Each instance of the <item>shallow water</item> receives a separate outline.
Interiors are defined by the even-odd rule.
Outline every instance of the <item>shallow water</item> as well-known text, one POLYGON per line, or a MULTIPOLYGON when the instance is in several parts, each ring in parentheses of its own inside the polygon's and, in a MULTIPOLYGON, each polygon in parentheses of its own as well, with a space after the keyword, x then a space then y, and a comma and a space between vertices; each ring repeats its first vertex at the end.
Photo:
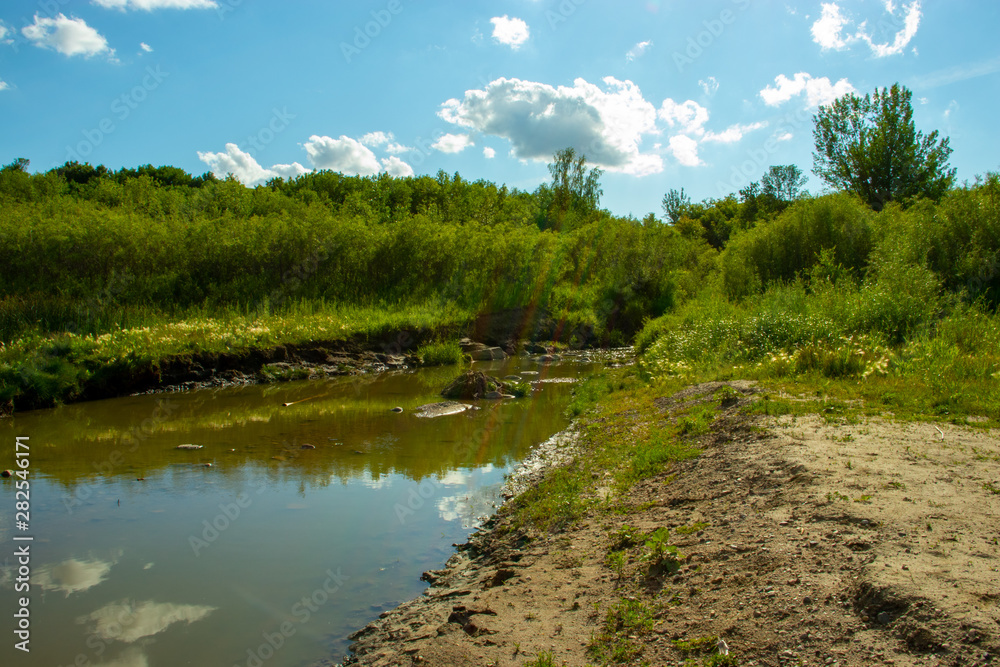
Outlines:
MULTIPOLYGON (((564 412, 574 385, 566 382, 538 382, 531 398, 501 401, 471 401, 478 409, 431 419, 416 417, 414 407, 441 400, 436 393, 458 373, 455 367, 317 382, 302 382, 113 399, 21 414, 0 424, 1 468, 15 468, 15 436, 29 436, 30 523, 26 531, 15 526, 15 478, 0 482, 0 590, 3 664, 127 667, 310 665, 344 656, 350 634, 393 605, 422 593, 421 571, 440 567, 481 518, 493 511, 504 474, 539 443, 569 424, 564 412), (12 615, 17 609, 15 548, 30 544, 30 655, 14 650, 12 615), (203 446, 197 450, 178 450, 183 443, 203 446)), ((547 365, 516 359, 475 366, 497 375, 526 372, 524 380, 584 377, 596 367, 589 362, 569 361, 547 365)))

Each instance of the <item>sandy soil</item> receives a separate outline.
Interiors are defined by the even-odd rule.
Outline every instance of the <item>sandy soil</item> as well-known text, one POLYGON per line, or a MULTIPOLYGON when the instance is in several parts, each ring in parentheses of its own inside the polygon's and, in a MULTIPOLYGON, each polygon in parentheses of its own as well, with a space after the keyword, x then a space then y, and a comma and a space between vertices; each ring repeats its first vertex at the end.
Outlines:
MULTIPOLYGON (((523 665, 550 651, 555 665, 598 664, 588 649, 613 603, 637 599, 655 611, 653 629, 631 636, 637 651, 627 664, 673 665, 698 664, 719 650, 718 637, 737 665, 1000 665, 1000 494, 1000 434, 967 427, 870 420, 855 424, 820 417, 748 418, 742 408, 755 397, 751 385, 733 383, 745 398, 721 410, 710 433, 697 439, 704 453, 630 489, 623 514, 596 514, 564 534, 527 536, 504 530, 506 518, 497 518, 455 554, 445 569, 426 575, 433 584, 422 598, 404 604, 357 633, 354 659, 359 665, 523 665), (679 571, 648 574, 647 564, 633 557, 619 574, 605 563, 611 534, 626 524, 649 531, 665 525, 683 557, 679 571)), ((660 415, 635 415, 634 419, 671 419, 680 410, 707 399, 721 384, 711 382, 659 400, 660 415)))

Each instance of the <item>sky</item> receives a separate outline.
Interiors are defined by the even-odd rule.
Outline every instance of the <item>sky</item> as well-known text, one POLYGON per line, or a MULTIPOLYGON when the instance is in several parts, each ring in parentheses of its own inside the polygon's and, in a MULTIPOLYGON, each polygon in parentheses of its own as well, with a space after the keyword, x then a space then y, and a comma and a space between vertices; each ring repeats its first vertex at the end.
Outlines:
MULTIPOLYGON (((0 9, 0 165, 28 157, 31 171, 44 171, 73 160, 111 168, 172 165, 193 173, 233 174, 249 186, 325 168, 349 174, 434 175, 440 170, 530 191, 549 179, 547 165, 556 151, 571 146, 603 170, 601 206, 618 215, 662 214, 661 201, 667 190, 683 188, 694 201, 725 196, 760 178, 771 165, 794 164, 811 175, 814 113, 842 94, 864 95, 897 82, 912 90, 916 129, 949 137, 959 182, 1000 170, 1000 137, 995 111, 1000 105, 1000 2, 974 0, 705 1, 683 0, 509 0, 446 2, 406 0, 4 0, 0 9)), ((813 175, 806 187, 819 194, 825 185, 813 175)))

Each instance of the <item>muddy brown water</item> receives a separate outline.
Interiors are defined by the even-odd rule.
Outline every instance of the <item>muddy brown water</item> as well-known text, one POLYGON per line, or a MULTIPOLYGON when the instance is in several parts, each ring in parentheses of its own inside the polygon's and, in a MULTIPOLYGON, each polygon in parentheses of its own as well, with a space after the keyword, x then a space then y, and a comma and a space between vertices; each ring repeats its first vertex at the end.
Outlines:
MULTIPOLYGON (((0 482, 0 591, 3 664, 116 667, 230 666, 294 666, 336 663, 347 652, 347 636, 392 606, 422 593, 421 571, 438 568, 498 502, 504 475, 535 446, 569 424, 565 411, 574 385, 569 382, 537 382, 531 398, 500 401, 470 401, 477 409, 430 419, 415 416, 415 407, 440 400, 437 392, 458 373, 454 367, 313 382, 301 382, 120 398, 21 414, 0 424, 1 468, 14 468, 16 436, 29 437, 30 520, 26 531, 15 524, 15 478, 0 482), (30 599, 30 655, 15 649, 13 612, 22 595, 30 599), (16 548, 30 544, 30 591, 19 593, 16 548), (179 445, 200 445, 202 449, 177 449, 179 445)), ((520 374, 525 380, 580 379, 601 365, 584 357, 543 365, 524 358, 475 365, 495 375, 520 374)))

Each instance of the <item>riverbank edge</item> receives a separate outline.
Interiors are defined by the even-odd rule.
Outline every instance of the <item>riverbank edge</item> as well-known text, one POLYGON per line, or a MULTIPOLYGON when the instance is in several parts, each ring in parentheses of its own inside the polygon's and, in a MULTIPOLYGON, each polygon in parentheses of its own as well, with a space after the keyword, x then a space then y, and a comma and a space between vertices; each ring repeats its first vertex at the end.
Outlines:
MULTIPOLYGON (((863 419, 810 409, 776 418, 766 409, 772 390, 747 381, 714 381, 676 386, 642 406, 603 408, 573 422, 576 450, 564 461, 553 460, 520 494, 535 492, 545 475, 590 454, 586 441, 636 433, 633 427, 646 420, 681 425, 700 409, 715 411, 711 426, 677 439, 695 448, 695 457, 680 457, 652 476, 633 483, 609 512, 585 513, 581 520, 550 533, 517 525, 517 507, 525 498, 505 503, 445 564, 421 577, 431 585, 422 595, 384 613, 349 637, 354 642, 340 666, 432 665, 505 667, 580 664, 623 664, 641 656, 663 665, 755 665, 826 664, 988 665, 1000 651, 1000 610, 980 603, 996 598, 947 601, 967 592, 923 562, 929 557, 944 559, 946 574, 969 558, 939 553, 933 543, 959 514, 939 516, 933 532, 922 513, 908 519, 896 510, 913 503, 920 484, 907 476, 928 460, 937 475, 932 448, 953 451, 950 441, 979 432, 993 451, 972 447, 969 456, 989 477, 1000 473, 1000 432, 981 433, 968 424, 940 427, 919 419, 896 419, 870 413, 863 419), (877 455, 889 440, 907 464, 892 463, 886 477, 873 483, 880 497, 863 495, 851 502, 837 493, 869 473, 861 461, 831 467, 823 461, 849 444, 866 440, 877 455), (667 525, 678 562, 656 570, 635 553, 651 547, 641 541, 667 525), (609 559, 617 548, 627 557, 617 566, 609 559), (829 431, 806 444, 804 433, 829 431), (923 583, 913 583, 913 571, 922 571, 923 583)), ((605 465, 588 474, 598 495, 612 481, 605 465)), ((988 521, 956 527, 957 532, 989 538, 988 521)), ((991 592, 993 575, 980 572, 977 579, 961 587, 991 592)), ((997 503, 987 484, 981 500, 997 503)), ((939 514, 951 510, 923 498, 939 514)), ((933 485, 926 492, 940 502, 933 485)))
MULTIPOLYGON (((379 618, 347 637, 353 641, 350 651, 335 667, 345 667, 361 664, 360 660, 367 654, 395 650, 392 625, 408 617, 431 615, 436 611, 451 611, 455 596, 467 594, 466 587, 482 578, 483 574, 496 568, 497 564, 526 543, 526 537, 510 529, 510 518, 506 512, 512 501, 529 489, 538 486, 550 470, 571 464, 580 453, 577 445, 581 435, 581 419, 575 419, 565 428, 533 448, 531 452, 507 477, 500 494, 504 502, 464 543, 453 545, 456 550, 441 569, 425 571, 420 579, 429 583, 429 588, 421 595, 380 614, 379 618)), ((503 584, 510 570, 500 569, 495 585, 503 584)), ((411 651, 398 650, 398 657, 409 661, 411 651)))
POLYGON ((362 334, 339 339, 314 340, 304 343, 287 343, 265 348, 253 348, 230 352, 193 352, 154 359, 140 365, 110 362, 88 368, 89 376, 77 393, 55 400, 43 398, 36 393, 26 393, 0 404, 0 419, 20 412, 88 401, 142 394, 248 385, 300 379, 311 379, 399 370, 424 365, 415 354, 421 345, 437 341, 456 341, 467 336, 490 347, 498 347, 511 357, 527 350, 584 349, 592 346, 593 340, 584 338, 571 345, 536 336, 522 337, 516 335, 517 312, 505 312, 480 316, 465 325, 445 324, 439 327, 406 326, 388 330, 378 335, 362 334))

